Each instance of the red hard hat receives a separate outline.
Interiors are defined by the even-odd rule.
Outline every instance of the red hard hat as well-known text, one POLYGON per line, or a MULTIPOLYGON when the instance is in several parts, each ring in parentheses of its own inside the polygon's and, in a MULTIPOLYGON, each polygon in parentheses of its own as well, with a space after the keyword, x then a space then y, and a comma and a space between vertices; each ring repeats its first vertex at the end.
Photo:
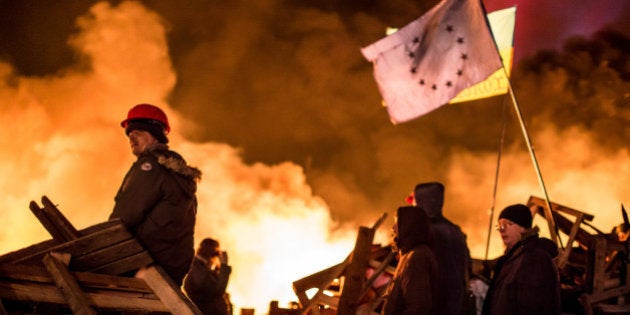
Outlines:
POLYGON ((130 120, 139 119, 150 119, 158 121, 164 125, 165 130, 165 134, 168 134, 170 130, 170 126, 166 115, 161 109, 156 106, 149 104, 139 104, 131 108, 128 113, 127 118, 121 122, 121 127, 126 128, 130 120))

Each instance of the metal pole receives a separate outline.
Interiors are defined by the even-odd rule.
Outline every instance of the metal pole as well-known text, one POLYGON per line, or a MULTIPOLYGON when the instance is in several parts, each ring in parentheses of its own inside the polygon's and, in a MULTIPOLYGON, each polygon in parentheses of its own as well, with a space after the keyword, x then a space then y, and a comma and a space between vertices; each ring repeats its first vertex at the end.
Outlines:
POLYGON ((558 239, 556 227, 554 219, 551 210, 552 209, 551 204, 539 167, 531 141, 528 134, 527 129, 513 91, 509 77, 505 68, 503 68, 507 78, 509 93, 511 97, 518 120, 529 152, 536 171, 537 177, 545 198, 547 204, 547 208, 545 208, 545 216, 549 226, 549 230, 552 241, 558 245, 558 239))

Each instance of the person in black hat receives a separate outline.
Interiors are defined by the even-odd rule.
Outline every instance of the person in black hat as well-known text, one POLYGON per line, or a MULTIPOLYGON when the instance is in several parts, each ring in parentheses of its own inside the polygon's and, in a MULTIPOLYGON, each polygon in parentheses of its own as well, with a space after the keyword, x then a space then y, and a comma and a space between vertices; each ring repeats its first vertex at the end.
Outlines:
POLYGON ((548 239, 539 237, 537 227, 532 227, 533 217, 530 208, 522 204, 514 204, 503 209, 499 216, 497 228, 506 247, 505 254, 498 259, 493 274, 483 307, 482 314, 487 315, 511 314, 509 315, 528 314, 556 315, 561 314, 559 274, 554 259, 558 254, 557 245, 548 239))
POLYGON ((115 204, 109 219, 120 219, 124 226, 134 235, 178 286, 182 284, 183 279, 190 267, 194 254, 194 232, 197 204, 196 194, 197 184, 201 177, 201 171, 188 165, 181 155, 169 149, 167 135, 170 129, 167 117, 163 111, 156 106, 148 104, 139 104, 129 110, 127 117, 121 124, 128 138, 132 152, 137 158, 125 176, 115 198, 115 204))

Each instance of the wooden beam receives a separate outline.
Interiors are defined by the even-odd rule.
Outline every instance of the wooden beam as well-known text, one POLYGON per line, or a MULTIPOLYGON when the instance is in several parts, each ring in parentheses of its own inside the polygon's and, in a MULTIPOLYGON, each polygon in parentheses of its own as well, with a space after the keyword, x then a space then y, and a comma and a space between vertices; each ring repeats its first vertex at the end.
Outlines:
MULTIPOLYGON (((377 278, 389 268, 393 268, 388 265, 392 262, 395 257, 395 253, 390 251, 389 255, 385 258, 375 270, 371 277, 362 285, 361 291, 359 295, 359 299, 365 295, 369 290, 372 285, 377 278)), ((372 266, 372 260, 370 260, 370 266, 372 266)))
MULTIPOLYGON (((573 222, 557 212, 552 212, 555 222, 557 226, 562 232, 566 234, 570 234, 575 222, 573 222)), ((593 235, 588 232, 582 228, 578 228, 578 229, 575 235, 575 241, 587 247, 591 246, 593 239, 593 235)), ((536 204, 532 204, 535 209, 536 213, 542 216, 544 215, 544 209, 536 204)), ((530 203, 527 205, 531 207, 530 203)), ((581 221, 584 222, 584 220, 581 221)))
POLYGON ((339 302, 338 311, 338 315, 354 315, 358 306, 358 301, 361 289, 366 280, 365 275, 370 258, 372 242, 374 237, 375 229, 364 227, 360 227, 354 249, 352 253, 350 263, 346 269, 343 279, 343 283, 339 302))
MULTIPOLYGON (((99 248, 90 248, 92 251, 79 256, 74 257, 70 266, 72 270, 83 271, 91 271, 100 269, 100 267, 117 261, 121 259, 141 253, 150 254, 141 246, 137 240, 133 238, 129 238, 120 242, 99 248)), ((131 266, 130 270, 137 269, 143 266, 131 266)))
POLYGON ((87 295, 82 290, 77 281, 70 273, 60 258, 53 253, 44 256, 43 261, 53 280, 61 291, 70 308, 74 314, 89 315, 96 315, 97 311, 93 308, 93 304, 87 295))
POLYGON ((74 226, 70 222, 61 212, 53 202, 46 196, 42 196, 41 201, 43 206, 44 206, 42 210, 45 214, 55 226, 58 231, 68 240, 77 239, 80 235, 74 226))
MULTIPOLYGON (((32 256, 36 253, 45 253, 51 248, 62 243, 54 239, 50 239, 45 241, 31 245, 27 247, 10 252, 4 254, 0 256, 0 263, 15 262, 19 259, 22 259, 23 257, 32 256)), ((119 219, 112 220, 93 225, 82 230, 78 233, 84 236, 90 234, 95 233, 113 226, 120 225, 122 224, 119 219)), ((40 262, 43 255, 43 254, 40 257, 40 262)))
MULTIPOLYGON (((161 312, 169 312, 169 309, 158 299, 154 296, 133 292, 120 292, 108 290, 88 292, 87 294, 96 307, 100 309, 121 310, 137 310, 161 312)), ((38 302, 62 304, 66 304, 66 301, 60 290, 54 285, 50 284, 26 283, 9 283, 4 281, 0 281, 0 295, 3 299, 10 300, 30 302, 38 302)))
POLYGON ((9 262, 17 264, 41 264, 42 257, 51 251, 68 253, 72 255, 73 259, 70 265, 70 269, 74 271, 88 271, 112 274, 121 274, 145 266, 153 261, 151 257, 125 228, 122 223, 118 223, 86 235, 77 239, 50 247, 41 246, 25 252, 23 256, 19 256, 13 255, 9 262))
POLYGON ((202 314, 192 301, 187 298, 181 290, 159 265, 154 264, 150 266, 141 268, 135 276, 139 278, 144 279, 147 284, 167 307, 173 314, 190 315, 202 315, 202 314))
MULTIPOLYGON (((71 272, 90 299, 98 309, 125 310, 140 310, 162 312, 170 311, 158 298, 142 279, 81 272, 71 272)), ((66 304, 66 301, 61 292, 56 286, 51 276, 44 267, 8 264, 0 264, 0 298, 9 300, 66 304)))
POLYGON ((134 271, 149 265, 153 263, 153 259, 147 251, 143 251, 133 255, 119 259, 119 260, 109 263, 105 265, 97 266, 86 271, 90 272, 106 274, 113 275, 120 275, 127 272, 134 271))
POLYGON ((36 202, 32 201, 30 202, 29 207, 35 216, 54 239, 60 242, 65 242, 80 237, 78 232, 67 219, 49 199, 43 195, 42 200, 43 207, 39 207, 36 202))
MULTIPOLYGON (((145 296, 153 295, 153 291, 148 286, 144 280, 137 278, 117 276, 84 272, 70 272, 76 278, 80 285, 91 292, 100 290, 123 291, 138 293, 145 296)), ((45 284, 54 284, 49 272, 43 267, 26 265, 4 264, 0 264, 0 282, 38 283, 45 284)))

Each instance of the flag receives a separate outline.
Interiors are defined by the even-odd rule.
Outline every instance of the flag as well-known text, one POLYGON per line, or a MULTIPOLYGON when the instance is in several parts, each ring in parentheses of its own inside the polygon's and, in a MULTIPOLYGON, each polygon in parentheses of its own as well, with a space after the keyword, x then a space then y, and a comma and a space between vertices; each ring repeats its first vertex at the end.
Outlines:
POLYGON ((502 66, 498 51, 491 35, 480 0, 444 0, 418 19, 410 23, 396 32, 360 50, 365 58, 374 63, 374 76, 392 122, 397 123, 409 121, 446 104, 462 90, 483 80, 502 66))
POLYGON ((488 21, 505 70, 499 69, 483 81, 463 90, 453 99, 449 103, 455 103, 469 101, 504 94, 508 92, 509 81, 507 76, 511 73, 513 54, 513 42, 515 21, 516 7, 511 7, 505 9, 492 12, 487 15, 488 21))

